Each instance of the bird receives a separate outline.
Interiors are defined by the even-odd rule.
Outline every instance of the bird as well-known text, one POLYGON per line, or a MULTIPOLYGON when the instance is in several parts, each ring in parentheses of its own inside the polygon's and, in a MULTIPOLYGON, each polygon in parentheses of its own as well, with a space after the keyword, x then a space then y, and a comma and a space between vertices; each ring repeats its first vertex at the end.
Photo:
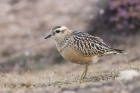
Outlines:
POLYGON ((104 42, 100 37, 94 36, 91 35, 85 32, 75 30, 71 30, 69 29, 65 26, 55 26, 50 30, 50 34, 45 37, 45 39, 51 38, 55 41, 56 47, 58 51, 62 56, 64 59, 73 63, 82 64, 80 65, 85 65, 85 68, 83 74, 82 74, 80 79, 85 79, 87 74, 88 68, 91 63, 95 63, 98 62, 99 58, 106 55, 111 54, 118 54, 122 53, 123 54, 127 54, 127 52, 125 50, 115 49, 111 47, 104 43, 104 42))

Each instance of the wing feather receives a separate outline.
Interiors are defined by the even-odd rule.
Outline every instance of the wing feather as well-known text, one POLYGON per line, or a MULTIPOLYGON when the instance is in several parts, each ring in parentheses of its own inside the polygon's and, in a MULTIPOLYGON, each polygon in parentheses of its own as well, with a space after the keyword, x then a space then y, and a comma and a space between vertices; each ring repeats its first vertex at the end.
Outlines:
POLYGON ((89 56, 97 54, 98 55, 102 55, 111 50, 112 50, 112 48, 105 44, 101 38, 93 36, 87 33, 78 31, 74 31, 73 34, 73 39, 74 43, 73 45, 75 50, 79 52, 81 52, 79 53, 85 56, 89 56))

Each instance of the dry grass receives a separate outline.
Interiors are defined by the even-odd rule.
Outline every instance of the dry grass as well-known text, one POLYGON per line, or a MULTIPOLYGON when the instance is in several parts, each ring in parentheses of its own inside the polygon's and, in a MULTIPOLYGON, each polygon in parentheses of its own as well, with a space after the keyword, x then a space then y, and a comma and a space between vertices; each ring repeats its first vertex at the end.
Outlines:
MULTIPOLYGON (((82 69, 81 71, 77 71, 78 70, 83 68, 80 68, 76 69, 76 71, 71 69, 69 67, 67 70, 67 65, 69 64, 59 65, 53 66, 43 71, 31 72, 27 72, 22 74, 16 73, 1 73, 0 76, 0 90, 20 90, 22 89, 27 90, 31 89, 36 90, 44 89, 48 89, 52 91, 55 87, 57 89, 72 86, 84 86, 95 83, 96 82, 110 81, 114 80, 118 77, 118 73, 123 70, 131 69, 140 70, 140 64, 136 63, 131 64, 127 65, 125 64, 120 67, 115 67, 114 65, 114 69, 107 68, 109 69, 102 68, 100 67, 104 65, 105 64, 101 63, 99 68, 99 64, 93 65, 92 64, 92 69, 88 69, 90 70, 87 76, 87 78, 81 81, 79 80, 81 73, 82 69), (68 70, 73 70, 69 72, 71 73, 68 73, 68 70), (98 69, 98 71, 97 71, 93 69, 98 69), (91 72, 92 70, 92 74, 91 72)), ((76 68, 79 66, 72 65, 72 67, 76 68)), ((113 68, 113 65, 112 66, 113 68)))

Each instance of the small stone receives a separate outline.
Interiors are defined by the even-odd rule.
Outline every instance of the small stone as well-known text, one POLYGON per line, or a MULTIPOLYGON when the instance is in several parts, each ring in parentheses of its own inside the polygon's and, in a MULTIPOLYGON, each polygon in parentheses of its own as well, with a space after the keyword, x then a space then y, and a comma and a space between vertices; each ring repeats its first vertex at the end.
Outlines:
POLYGON ((118 78, 116 79, 123 80, 131 80, 135 77, 138 77, 140 74, 139 75, 138 71, 134 70, 124 70, 126 71, 121 71, 118 78))

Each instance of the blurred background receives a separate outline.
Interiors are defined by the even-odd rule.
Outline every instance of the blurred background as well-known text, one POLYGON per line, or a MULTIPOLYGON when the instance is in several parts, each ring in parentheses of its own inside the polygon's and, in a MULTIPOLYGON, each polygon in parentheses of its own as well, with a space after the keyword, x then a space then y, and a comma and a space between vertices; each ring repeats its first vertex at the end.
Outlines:
MULTIPOLYGON (((72 1, 66 0, 9 0, 0 0, 0 72, 8 73, 11 72, 17 72, 36 71, 40 70, 47 69, 51 66, 58 65, 58 66, 63 65, 68 66, 66 65, 70 64, 69 70, 72 70, 73 65, 75 67, 79 67, 79 65, 73 64, 65 61, 60 55, 56 49, 54 41, 52 39, 44 40, 45 36, 47 36, 49 32, 52 27, 58 25, 62 25, 66 26, 70 29, 75 30, 84 31, 93 35, 101 37, 107 44, 115 48, 121 49, 125 49, 128 53, 128 55, 124 55, 108 56, 100 60, 97 64, 102 64, 106 66, 109 64, 117 66, 130 63, 137 62, 140 60, 140 36, 139 38, 140 32, 140 0, 70 0, 72 1)), ((69 72, 72 73, 74 72, 69 72)))

